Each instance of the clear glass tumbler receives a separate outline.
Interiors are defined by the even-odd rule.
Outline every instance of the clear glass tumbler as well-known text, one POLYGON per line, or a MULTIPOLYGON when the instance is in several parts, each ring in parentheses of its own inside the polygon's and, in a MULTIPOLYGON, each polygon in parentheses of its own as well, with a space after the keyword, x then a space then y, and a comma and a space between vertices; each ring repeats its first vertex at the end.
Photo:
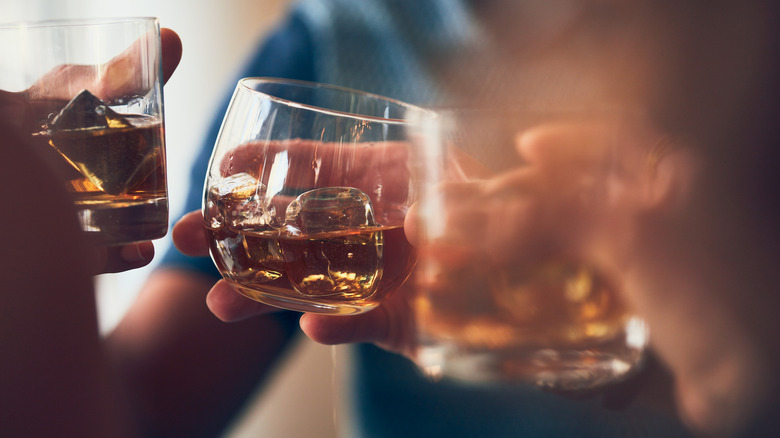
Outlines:
POLYGON ((118 18, 27 22, 0 25, 0 56, 3 60, 0 76, 0 90, 19 101, 18 120, 33 137, 35 145, 52 164, 50 171, 59 172, 75 200, 83 229, 101 245, 113 245, 155 239, 165 236, 168 228, 168 205, 164 135, 160 30, 157 18, 118 18))
POLYGON ((632 195, 640 185, 633 168, 643 143, 640 125, 632 116, 616 111, 590 112, 511 108, 507 109, 464 109, 421 114, 414 122, 416 180, 421 193, 415 216, 416 226, 410 238, 419 251, 414 307, 418 344, 416 360, 423 370, 434 377, 447 376, 474 382, 528 382, 546 388, 569 391, 589 389, 627 377, 640 366, 647 340, 647 327, 625 302, 618 264, 608 258, 622 242, 620 226, 632 204, 632 195))
POLYGON ((246 78, 239 82, 228 109, 212 155, 205 183, 203 215, 210 242, 211 256, 225 279, 243 295, 266 304, 293 310, 341 315, 365 312, 375 307, 406 280, 416 262, 416 253, 405 237, 403 226, 406 213, 416 197, 408 165, 410 144, 404 118, 408 113, 422 110, 392 99, 329 85, 269 78, 246 78))

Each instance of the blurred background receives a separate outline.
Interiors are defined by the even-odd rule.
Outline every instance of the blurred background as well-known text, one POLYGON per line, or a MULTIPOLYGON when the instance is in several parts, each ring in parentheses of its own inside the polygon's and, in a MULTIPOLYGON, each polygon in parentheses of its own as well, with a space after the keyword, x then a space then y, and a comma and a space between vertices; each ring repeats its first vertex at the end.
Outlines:
MULTIPOLYGON (((155 16, 160 18, 161 26, 174 29, 182 38, 184 50, 181 63, 164 90, 171 220, 181 215, 189 176, 189 167, 215 114, 222 111, 221 100, 234 89, 230 81, 244 59, 285 13, 289 0, 142 0, 124 1, 90 0, 0 0, 0 21, 95 17, 155 16)), ((225 438, 307 436, 325 438, 335 436, 334 385, 334 360, 339 353, 335 348, 318 345, 304 339, 280 364, 274 376, 225 438)), ((149 267, 129 272, 103 275, 95 279, 102 332, 110 331, 134 299, 146 277, 155 265, 154 261, 149 267)), ((156 253, 160 257, 171 245, 170 235, 155 242, 156 253)))

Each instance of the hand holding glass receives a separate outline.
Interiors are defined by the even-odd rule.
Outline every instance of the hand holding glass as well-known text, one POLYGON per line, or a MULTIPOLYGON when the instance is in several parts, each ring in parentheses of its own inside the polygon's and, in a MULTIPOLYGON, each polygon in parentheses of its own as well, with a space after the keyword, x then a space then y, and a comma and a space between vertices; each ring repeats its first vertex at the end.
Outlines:
POLYGON ((53 165, 52 171, 60 172, 75 200, 82 228, 100 245, 116 245, 155 239, 165 235, 168 227, 168 207, 165 167, 160 29, 156 18, 129 18, 125 19, 57 21, 0 25, 0 51, 5 62, 0 75, 0 89, 13 92, 26 103, 21 118, 42 153, 53 165))
POLYGON ((586 390, 627 377, 640 365, 647 340, 646 326, 625 303, 620 278, 603 256, 622 240, 617 203, 629 199, 626 181, 633 181, 630 146, 629 124, 617 114, 502 110, 451 111, 419 119, 416 125, 421 196, 418 208, 417 236, 412 240, 420 249, 415 308, 419 346, 416 359, 423 369, 434 376, 449 376, 471 381, 523 381, 558 390, 586 390))

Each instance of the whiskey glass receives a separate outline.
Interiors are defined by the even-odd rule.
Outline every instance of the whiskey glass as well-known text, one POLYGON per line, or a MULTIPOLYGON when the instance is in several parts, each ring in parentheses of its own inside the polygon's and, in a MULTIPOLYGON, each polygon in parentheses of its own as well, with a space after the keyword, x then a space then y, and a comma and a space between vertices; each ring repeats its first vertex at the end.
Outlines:
POLYGON ((606 254, 613 254, 623 241, 620 227, 639 187, 639 157, 644 144, 641 118, 618 111, 553 110, 541 108, 452 109, 420 114, 413 122, 415 146, 414 172, 420 192, 413 242, 419 251, 414 304, 417 345, 415 360, 424 372, 435 378, 449 377, 472 383, 522 382, 557 391, 585 391, 624 379, 641 368, 648 336, 647 327, 626 302, 620 268, 606 254))
POLYGON ((211 157, 204 190, 203 217, 209 239, 211 256, 222 275, 241 295, 269 305, 298 311, 342 315, 370 311, 407 279, 416 261, 416 253, 406 239, 403 226, 406 213, 416 198, 408 165, 410 144, 404 116, 421 109, 388 98, 330 85, 271 78, 246 78, 239 81, 226 114, 211 157))
POLYGON ((97 244, 117 245, 160 238, 168 232, 168 200, 166 180, 160 30, 157 18, 142 18, 92 19, 27 22, 0 25, 0 55, 4 59, 0 75, 0 90, 13 94, 23 105, 18 118, 33 138, 33 143, 52 165, 49 171, 58 172, 74 199, 82 228, 97 244))

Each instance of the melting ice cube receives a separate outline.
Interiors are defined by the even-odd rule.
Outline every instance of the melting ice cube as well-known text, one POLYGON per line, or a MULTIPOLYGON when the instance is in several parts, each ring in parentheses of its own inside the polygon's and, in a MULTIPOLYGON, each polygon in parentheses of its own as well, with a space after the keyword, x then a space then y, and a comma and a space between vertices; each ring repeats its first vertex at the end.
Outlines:
POLYGON ((302 194, 289 204, 286 211, 285 230, 292 235, 310 235, 333 231, 362 228, 375 226, 373 207, 368 196, 363 192, 357 189, 348 187, 331 187, 311 190, 302 194))
POLYGON ((374 293, 383 273, 383 232, 375 229, 374 214, 368 195, 359 190, 347 187, 319 188, 303 193, 288 205, 283 232, 290 238, 282 239, 282 251, 284 256, 286 272, 291 285, 304 296, 339 296, 346 299, 365 299, 374 293))
POLYGON ((245 230, 260 231, 273 225, 273 208, 266 207, 265 201, 266 189, 265 185, 248 173, 239 173, 223 179, 212 187, 209 201, 217 211, 211 214, 213 225, 217 226, 224 222, 228 226, 245 230))
POLYGON ((254 283, 266 282, 280 277, 284 265, 274 225, 274 208, 265 205, 266 186, 248 173, 238 173, 217 181, 209 190, 206 207, 206 217, 211 228, 217 229, 226 226, 232 229, 218 239, 215 249, 228 269, 227 275, 254 283))

